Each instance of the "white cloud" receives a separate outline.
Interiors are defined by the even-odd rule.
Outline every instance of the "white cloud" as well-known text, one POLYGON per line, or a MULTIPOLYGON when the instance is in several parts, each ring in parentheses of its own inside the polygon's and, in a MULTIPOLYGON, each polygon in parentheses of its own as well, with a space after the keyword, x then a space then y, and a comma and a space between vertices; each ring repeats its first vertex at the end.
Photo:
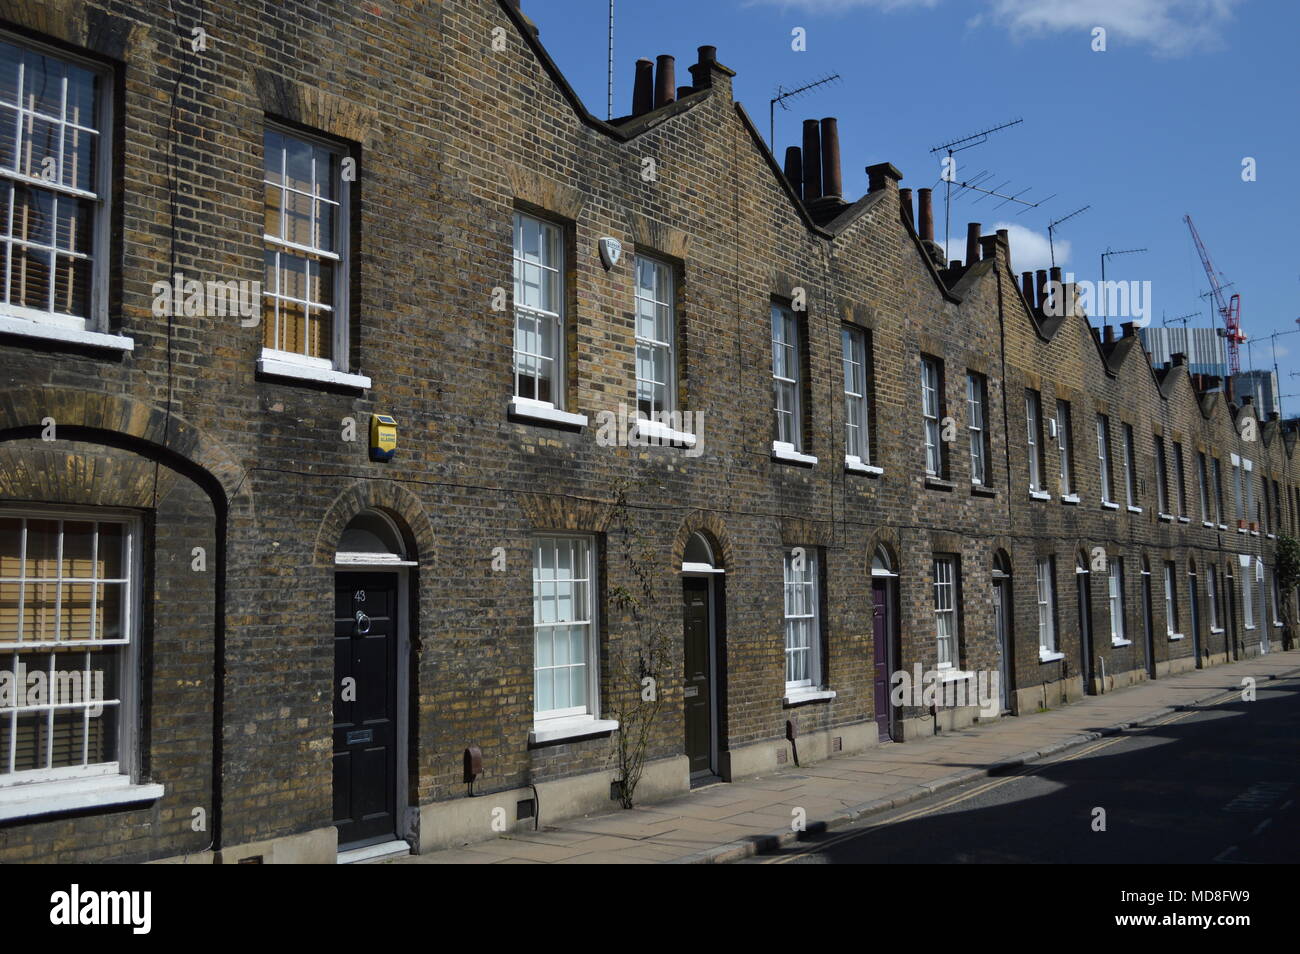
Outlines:
MULTIPOLYGON (((1199 49, 1217 47, 1236 7, 1244 0, 980 0, 985 8, 967 22, 971 27, 992 24, 1003 27, 1018 38, 1070 32, 1078 32, 1083 49, 1091 48, 1093 27, 1106 28, 1108 49, 1114 42, 1146 45, 1161 55, 1180 55, 1199 49)), ((937 7, 942 0, 748 0, 748 5, 765 5, 800 10, 814 15, 846 13, 856 9, 893 10, 937 7)))
MULTIPOLYGON (((1008 232, 1012 266, 1018 272, 1046 269, 1051 266, 1051 251, 1047 235, 1014 223, 1000 222, 983 229, 984 236, 1006 228, 1008 232)), ((962 232, 951 239, 947 250, 949 261, 955 258, 965 261, 966 255, 964 227, 962 232)), ((1056 266, 1068 265, 1072 246, 1068 240, 1057 238, 1054 241, 1056 266)))

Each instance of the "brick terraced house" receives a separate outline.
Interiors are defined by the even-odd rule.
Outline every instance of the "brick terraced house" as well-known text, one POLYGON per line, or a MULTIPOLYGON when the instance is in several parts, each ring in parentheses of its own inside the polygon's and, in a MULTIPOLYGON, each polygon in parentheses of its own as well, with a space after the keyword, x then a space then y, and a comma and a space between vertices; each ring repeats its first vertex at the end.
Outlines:
POLYGON ((1297 531, 1296 435, 1173 360, 1154 368, 1131 325, 1094 331, 1057 274, 1017 275, 1006 234, 970 229, 965 261, 947 262, 934 240, 929 190, 913 197, 889 162, 866 168, 867 194, 844 198, 835 120, 805 122, 802 143, 777 161, 732 93, 732 72, 705 46, 680 87, 671 56, 637 63, 633 113, 608 123, 588 113, 542 47, 535 25, 509 0, 208 0, 0 0, 0 640, 0 861, 332 862, 488 839, 498 830, 617 806, 619 718, 643 684, 620 676, 647 633, 668 636, 638 800, 961 726, 1266 651, 1281 641, 1275 536, 1297 531), (891 698, 894 672, 936 673, 943 687, 992 686, 990 706, 891 698))

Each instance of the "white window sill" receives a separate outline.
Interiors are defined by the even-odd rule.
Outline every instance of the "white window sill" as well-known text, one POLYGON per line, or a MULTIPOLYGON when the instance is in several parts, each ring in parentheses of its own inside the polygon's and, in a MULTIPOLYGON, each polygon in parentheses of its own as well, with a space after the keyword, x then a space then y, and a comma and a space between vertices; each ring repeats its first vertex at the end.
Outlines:
POLYGON ((1271 624, 1275 627, 1280 627, 1284 625, 1282 621, 1274 619, 1271 624))
POLYGON ((1078 494, 1072 494, 1062 495, 1061 500, 1062 504, 1076 505, 1080 503, 1081 499, 1078 494))
POLYGON ((1186 524, 1191 522, 1189 517, 1183 516, 1178 516, 1178 522, 1186 524))
POLYGON ((1218 524, 1218 529, 1222 531, 1226 531, 1228 528, 1228 526, 1222 523, 1218 524))
POLYGON ((1224 632, 1224 628, 1220 627, 1215 627, 1211 626, 1209 630, 1211 634, 1221 634, 1224 632))
POLYGON ((1058 661, 1065 658, 1064 653, 1055 651, 1045 652, 1040 649, 1039 656, 1040 664, 1058 661))
POLYGON ((1158 512, 1158 520, 1165 522, 1172 522, 1173 518, 1171 514, 1166 513, 1162 512, 1158 512))
POLYGON ((1237 530, 1238 533, 1243 534, 1247 533, 1247 529, 1244 527, 1238 527, 1237 530))
POLYGON ((619 728, 619 723, 615 720, 598 719, 590 715, 583 715, 536 722, 529 736, 529 745, 546 744, 596 735, 611 733, 619 728))
POLYGON ((818 458, 814 456, 803 454, 795 450, 792 444, 784 442, 773 441, 771 455, 774 460, 799 464, 809 466, 815 466, 818 462, 818 458))
POLYGON ((1213 529, 1215 525, 1210 521, 1202 521, 1202 527, 1213 529))
POLYGON ((1143 513, 1143 508, 1136 506, 1132 505, 1128 505, 1127 508, 1128 512, 1135 513, 1143 513))
POLYGON ((1175 641, 1184 639, 1185 635, 1181 633, 1168 633, 1167 635, 1169 641, 1175 641))
POLYGON ((1115 502, 1107 500, 1103 500, 1101 503, 1101 506, 1106 509, 1115 510, 1119 510, 1119 504, 1115 502))
POLYGON ((1256 626, 1252 624, 1253 625, 1244 625, 1244 629, 1248 631, 1254 631, 1256 628, 1256 626))
POLYGON ((1272 533, 1269 533, 1266 535, 1268 539, 1276 539, 1276 535, 1272 533))
POLYGON ((1250 535, 1258 537, 1261 533, 1257 530, 1253 530, 1249 532, 1252 534, 1250 535))
POLYGON ((940 681, 945 683, 949 682, 962 681, 970 679, 974 677, 975 673, 952 668, 941 669, 940 681))
POLYGON ((331 384, 358 389, 369 389, 373 381, 367 376, 354 374, 331 369, 263 356, 258 358, 257 367, 258 371, 269 376, 331 384))
POLYGON ((165 790, 162 784, 133 784, 127 775, 103 775, 73 780, 37 782, 0 787, 0 821, 149 801, 155 801, 163 796, 165 790))
POLYGON ((125 336, 57 326, 52 324, 0 314, 0 333, 10 334, 71 344, 88 346, 126 352, 134 351, 134 342, 132 338, 125 336))
POLYGON ((663 444, 679 444, 688 447, 694 447, 698 441, 696 435, 686 432, 676 430, 659 421, 655 421, 647 419, 637 419, 635 423, 635 429, 639 439, 646 439, 663 444))
POLYGON ((788 707, 813 702, 834 699, 837 695, 836 691, 810 688, 799 688, 795 689, 787 689, 782 701, 784 706, 788 707))
POLYGON ((553 404, 520 397, 512 397, 508 407, 509 414, 514 417, 547 424, 568 426, 581 428, 587 426, 588 420, 586 415, 569 412, 558 409, 553 404))
POLYGON ((1132 641, 1127 639, 1121 638, 1117 639, 1112 636, 1112 647, 1123 647, 1132 645, 1132 641))
POLYGON ((883 468, 865 463, 859 457, 846 455, 845 458, 845 469, 849 471, 877 476, 883 475, 884 471, 883 468))
POLYGON ((1037 500, 1051 500, 1051 494, 1047 492, 1034 490, 1030 490, 1029 493, 1030 498, 1037 500))

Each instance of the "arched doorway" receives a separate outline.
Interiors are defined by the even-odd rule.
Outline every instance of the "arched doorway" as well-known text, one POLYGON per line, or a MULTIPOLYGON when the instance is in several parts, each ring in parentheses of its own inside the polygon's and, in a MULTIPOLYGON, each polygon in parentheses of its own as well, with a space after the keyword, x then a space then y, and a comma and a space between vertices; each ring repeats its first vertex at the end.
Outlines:
POLYGON ((1081 662, 1081 671, 1084 692, 1093 695, 1096 691, 1094 683, 1093 640, 1093 623, 1091 597, 1091 583, 1090 570, 1086 553, 1080 550, 1076 559, 1076 576, 1081 662))
POLYGON ((688 540, 684 550, 682 567, 685 752, 688 758, 692 785, 707 782, 719 776, 722 719, 723 715, 721 662, 724 657, 722 649, 725 624, 724 569, 715 554, 717 550, 705 534, 696 531, 688 540))
POLYGON ((333 813, 341 859, 360 860, 408 850, 406 825, 409 659, 409 568, 415 565, 403 536, 392 519, 378 509, 358 513, 341 533, 335 560, 333 779, 333 813))
POLYGON ((1003 714, 1011 711, 1011 694, 1014 677, 1013 598, 1010 560, 1004 552, 1000 550, 994 556, 992 575, 994 592, 995 633, 997 640, 999 659, 1000 703, 1003 714))
POLYGON ((890 686, 891 674, 898 668, 897 623, 897 586, 898 576, 893 558, 885 547, 879 545, 873 554, 871 572, 872 576, 874 692, 874 708, 880 741, 890 741, 896 739, 897 724, 896 711, 891 699, 890 686))

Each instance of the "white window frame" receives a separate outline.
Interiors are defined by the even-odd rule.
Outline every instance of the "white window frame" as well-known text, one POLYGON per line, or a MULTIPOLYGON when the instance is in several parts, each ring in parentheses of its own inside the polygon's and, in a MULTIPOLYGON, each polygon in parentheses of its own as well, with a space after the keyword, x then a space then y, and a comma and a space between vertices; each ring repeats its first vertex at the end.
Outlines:
POLYGON ((635 271, 636 373, 638 417, 643 413, 641 408, 643 384, 651 388, 651 412, 646 416, 652 421, 665 419, 660 415, 667 415, 677 411, 676 326, 677 318, 675 269, 669 263, 649 255, 638 253, 635 259, 635 271), (665 322, 667 335, 664 339, 648 338, 643 335, 641 310, 645 303, 656 311, 655 322, 659 320, 656 310, 663 308, 667 310, 665 322), (641 376, 641 356, 643 351, 662 354, 665 382, 649 381, 641 376), (667 301, 659 301, 654 291, 658 284, 653 281, 649 297, 642 282, 642 268, 648 269, 656 279, 661 274, 667 277, 667 301), (656 411, 654 407, 654 389, 663 388, 663 406, 656 411))
POLYGON ((1197 459, 1198 467, 1198 487, 1203 524, 1209 524, 1211 520, 1211 515, 1209 503, 1210 500, 1208 482, 1207 457, 1204 451, 1200 451, 1197 459))
POLYGON ((1053 657, 1059 658, 1056 641, 1055 620, 1055 596, 1054 557, 1038 557, 1036 564, 1036 577, 1040 660, 1045 661, 1053 657))
POLYGON ((940 436, 940 419, 942 408, 941 391, 943 378, 938 359, 922 354, 921 361, 921 408, 923 424, 926 475, 936 477, 943 477, 943 452, 940 436))
POLYGON ((1176 567, 1172 561, 1164 561, 1164 584, 1167 636, 1172 639, 1181 635, 1178 628, 1178 616, 1176 578, 1176 567))
POLYGON ((1135 452, 1133 430, 1130 424, 1123 422, 1122 427, 1124 479, 1127 508, 1131 510, 1141 510, 1136 502, 1137 496, 1135 461, 1135 452))
MULTIPOLYGON (((309 275, 311 261, 328 261, 334 269, 333 305, 288 298, 279 294, 279 265, 272 283, 263 272, 263 301, 274 305, 270 321, 274 342, 279 343, 278 300, 289 300, 308 309, 329 312, 331 325, 331 358, 326 359, 266 345, 264 336, 260 352, 259 369, 266 373, 295 377, 313 377, 315 371, 324 379, 332 379, 330 372, 359 380, 337 380, 341 383, 369 386, 369 380, 349 375, 350 351, 350 270, 352 263, 350 243, 350 183, 342 173, 342 160, 349 157, 349 151, 341 144, 266 120, 264 125, 263 146, 263 187, 280 189, 280 236, 262 232, 263 253, 286 254, 307 261, 309 275), (266 133, 271 133, 318 148, 338 158, 340 162, 334 172, 335 199, 315 198, 312 203, 312 222, 315 223, 315 201, 334 206, 334 249, 328 249, 294 243, 284 236, 288 213, 287 194, 302 194, 287 187, 287 149, 280 157, 280 184, 273 184, 267 176, 266 133), (308 373, 295 372, 295 367, 308 373)), ((317 179, 313 157, 313 194, 317 179)), ((264 307, 261 321, 269 322, 264 307)))
MULTIPOLYGON (((600 686, 599 658, 600 604, 599 579, 597 573, 598 548, 595 536, 588 534, 539 533, 532 539, 533 611, 533 720, 535 726, 544 727, 549 723, 561 720, 599 720, 600 686), (542 627, 560 628, 586 625, 587 631, 586 642, 585 681, 586 701, 584 705, 538 710, 537 672, 541 669, 555 670, 562 667, 555 665, 538 667, 537 634, 542 627), (549 543, 553 545, 566 544, 574 547, 573 576, 563 581, 558 578, 558 549, 554 551, 557 557, 555 582, 585 583, 588 603, 586 619, 543 621, 539 602, 544 594, 539 593, 539 585, 548 582, 539 575, 539 548, 549 543), (585 579, 576 575, 580 555, 584 563, 585 579)), ((563 668, 577 668, 570 663, 563 668)))
POLYGON ((788 695, 791 691, 816 689, 822 685, 822 646, 819 602, 820 592, 818 553, 814 547, 792 547, 785 550, 783 556, 783 614, 785 687, 788 695), (791 679, 792 670, 791 655, 806 653, 806 677, 791 679), (803 596, 798 598, 808 612, 795 612, 796 587, 803 591, 803 596), (802 551, 803 571, 794 570, 795 550, 802 551), (800 631, 807 632, 807 645, 802 644, 798 637, 800 631))
POLYGON ((1216 566, 1210 563, 1207 567, 1207 597, 1209 612, 1209 627, 1211 632, 1220 632, 1218 609, 1218 575, 1216 566))
POLYGON ((1154 436, 1155 477, 1157 497, 1157 513, 1162 516, 1170 516, 1169 494, 1167 466, 1165 443, 1162 436, 1154 436))
MULTIPOLYGON (((0 761, 7 771, 0 775, 0 792, 42 782, 54 785, 82 780, 106 780, 111 776, 128 782, 137 768, 136 727, 139 718, 142 593, 144 577, 141 550, 141 521, 138 515, 111 509, 34 508, 0 507, 0 518, 23 519, 19 577, 0 577, 0 583, 19 584, 19 639, 0 643, 0 667, 12 671, 14 654, 40 652, 66 646, 120 647, 118 681, 116 758, 109 762, 9 772, 16 751, 16 723, 10 722, 8 752, 0 752, 0 761), (126 578, 62 578, 62 571, 56 584, 56 620, 60 619, 64 582, 96 584, 96 597, 101 584, 122 585, 122 638, 106 640, 48 641, 30 641, 21 639, 25 587, 27 527, 28 520, 51 520, 121 525, 124 551, 122 561, 126 578)), ((62 567, 64 534, 60 526, 57 562, 62 567)), ((0 797, 0 818, 12 816, 0 797)), ((83 759, 90 739, 83 727, 83 759)), ((30 810, 12 814, 39 814, 39 803, 30 810)), ((98 560, 96 535, 91 564, 98 560)), ((0 717, 13 719, 15 709, 0 717)), ((160 785, 155 793, 151 797, 161 794, 160 785)))
POLYGON ((1111 623, 1111 636, 1113 645, 1127 645, 1125 621, 1123 558, 1113 557, 1109 560, 1108 573, 1108 593, 1111 623))
POLYGON ((771 341, 772 351, 773 400, 776 427, 774 440, 776 444, 787 446, 796 453, 803 452, 802 411, 801 352, 799 318, 792 309, 774 301, 771 306, 772 330, 771 341))
POLYGON ((845 410, 845 456, 848 461, 866 465, 871 463, 869 380, 867 360, 866 334, 863 329, 848 325, 841 325, 842 358, 845 410))
MULTIPOLYGON (((62 183, 64 136, 59 136, 59 181, 52 181, 18 171, 20 149, 15 141, 14 167, 0 170, 0 186, 10 183, 53 195, 55 205, 50 214, 56 218, 58 197, 94 203, 93 239, 90 254, 64 250, 59 256, 92 262, 86 315, 68 315, 52 310, 57 283, 53 266, 49 272, 49 308, 45 310, 8 303, 12 275, 8 266, 12 248, 22 245, 55 253, 58 239, 52 234, 50 247, 12 237, 0 242, 0 257, 7 265, 0 277, 0 331, 42 337, 48 337, 131 350, 130 339, 109 333, 109 258, 111 239, 113 128, 114 71, 104 65, 33 40, 0 30, 0 41, 21 49, 95 74, 99 79, 99 94, 94 121, 97 127, 67 121, 66 115, 55 117, 33 111, 19 103, 14 104, 16 121, 22 126, 24 117, 34 116, 61 128, 97 138, 92 192, 62 183)), ((67 112, 67 83, 64 79, 60 111, 67 112)), ((9 204, 11 221, 16 207, 11 193, 9 204)), ((8 234, 13 235, 12 222, 8 234)))
POLYGON ((1249 630, 1255 630, 1253 595, 1253 589, 1255 581, 1255 573, 1252 558, 1246 555, 1241 555, 1240 560, 1243 596, 1242 606, 1243 612, 1243 628, 1249 630))
POLYGON ((958 594, 958 571, 956 557, 944 555, 934 557, 932 566, 933 586, 933 607, 935 623, 937 670, 960 669, 958 638, 959 615, 958 594))
POLYGON ((967 371, 967 426, 970 444, 971 481, 972 485, 985 486, 989 484, 988 473, 987 408, 987 382, 985 377, 977 372, 967 371))
POLYGON ((515 210, 512 219, 512 255, 513 311, 511 364, 512 396, 515 402, 561 411, 566 410, 566 309, 567 301, 565 232, 561 225, 538 216, 515 210), (535 268, 554 275, 554 300, 548 303, 551 307, 535 307, 521 303, 522 271, 526 268, 535 268), (519 351, 520 320, 532 322, 533 333, 540 346, 542 325, 549 324, 551 331, 554 354, 546 354, 541 351, 519 351), (536 262, 525 258, 522 252, 520 239, 525 223, 533 223, 539 228, 539 249, 546 249, 552 258, 549 262, 540 253, 536 262), (547 362, 551 368, 551 395, 549 399, 541 398, 538 383, 542 378, 537 374, 520 375, 520 355, 536 363, 539 369, 547 362), (534 381, 532 396, 524 394, 520 385, 521 377, 534 381))
POLYGON ((1041 394, 1028 388, 1025 393, 1027 454, 1029 489, 1032 494, 1043 494, 1042 483, 1041 426, 1041 394))
POLYGON ((1184 449, 1182 443, 1177 441, 1171 441, 1171 448, 1174 460, 1174 473, 1177 486, 1176 509, 1175 513, 1181 521, 1186 521, 1187 517, 1186 485, 1184 457, 1184 449))
POLYGON ((1068 401, 1057 399, 1057 438, 1060 461, 1060 493, 1063 497, 1070 497, 1074 495, 1072 468, 1072 418, 1070 405, 1068 401))
POLYGON ((1101 498, 1103 506, 1115 503, 1111 497, 1113 477, 1111 471, 1109 420, 1108 416, 1100 413, 1097 416, 1097 427, 1099 470, 1099 477, 1101 488, 1101 498))

